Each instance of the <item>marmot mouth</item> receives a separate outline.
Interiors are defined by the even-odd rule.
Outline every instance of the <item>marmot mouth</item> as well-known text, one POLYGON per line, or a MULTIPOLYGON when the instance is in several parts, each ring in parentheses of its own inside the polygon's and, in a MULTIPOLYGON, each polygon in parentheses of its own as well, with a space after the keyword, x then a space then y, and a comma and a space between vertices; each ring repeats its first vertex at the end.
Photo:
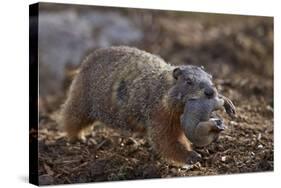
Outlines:
POLYGON ((201 98, 199 97, 192 97, 190 98, 186 99, 188 100, 196 100, 201 98))

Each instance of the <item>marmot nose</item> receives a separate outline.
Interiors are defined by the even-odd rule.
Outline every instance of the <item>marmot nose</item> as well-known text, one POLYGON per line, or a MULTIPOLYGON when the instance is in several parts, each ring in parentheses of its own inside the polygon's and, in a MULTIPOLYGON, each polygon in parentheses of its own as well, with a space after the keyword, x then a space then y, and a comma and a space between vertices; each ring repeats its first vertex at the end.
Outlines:
POLYGON ((204 91, 204 94, 209 98, 213 97, 215 92, 213 88, 209 87, 210 88, 206 88, 204 91))

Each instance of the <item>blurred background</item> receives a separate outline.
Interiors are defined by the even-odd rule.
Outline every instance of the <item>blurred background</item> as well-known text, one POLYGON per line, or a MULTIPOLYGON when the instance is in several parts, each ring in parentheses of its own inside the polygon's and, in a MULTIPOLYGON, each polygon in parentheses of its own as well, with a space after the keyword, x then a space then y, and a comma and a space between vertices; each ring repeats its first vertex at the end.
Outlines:
MULTIPOLYGON (((42 184, 66 183, 164 177, 252 172, 273 170, 273 50, 273 18, 269 17, 231 15, 173 11, 149 10, 126 8, 118 8, 40 3, 39 24, 39 106, 40 115, 39 148, 40 180, 42 184), (188 169, 177 168, 166 163, 159 158, 151 158, 149 145, 146 139, 137 135, 120 132, 103 127, 97 127, 86 143, 79 143, 70 146, 66 141, 55 120, 68 88, 81 62, 86 55, 96 49, 114 45, 124 45, 133 46, 160 56, 169 63, 176 65, 191 64, 205 67, 206 71, 214 76, 214 81, 219 91, 233 101, 237 108, 237 117, 231 121, 222 114, 228 127, 217 143, 199 151, 204 157, 199 166, 188 169)), ((34 23, 31 18, 30 24, 34 23)))

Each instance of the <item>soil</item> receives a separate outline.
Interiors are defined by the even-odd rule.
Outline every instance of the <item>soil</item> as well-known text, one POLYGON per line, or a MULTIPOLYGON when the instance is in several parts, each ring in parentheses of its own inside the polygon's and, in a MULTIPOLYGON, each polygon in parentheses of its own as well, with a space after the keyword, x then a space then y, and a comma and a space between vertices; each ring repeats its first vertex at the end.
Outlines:
MULTIPOLYGON (((274 110, 273 89, 273 19, 262 17, 247 17, 214 15, 210 16, 201 16, 204 14, 192 14, 187 17, 180 14, 166 14, 162 12, 157 16, 152 16, 153 27, 143 22, 142 29, 147 34, 142 41, 133 45, 153 53, 158 54, 171 64, 186 64, 203 65, 207 71, 214 76, 214 81, 220 93, 230 98, 237 108, 237 116, 232 119, 223 112, 219 112, 227 126, 226 130, 222 132, 218 140, 205 148, 195 148, 203 157, 202 161, 192 166, 179 167, 167 162, 154 153, 146 136, 139 133, 112 129, 101 124, 96 124, 93 131, 87 138, 86 142, 69 143, 56 121, 60 106, 65 99, 65 95, 61 94, 48 96, 39 98, 40 111, 39 116, 39 176, 40 184, 58 184, 126 180, 153 178, 162 178, 186 176, 212 175, 256 172, 273 171, 273 145, 273 114, 274 110)), ((65 93, 72 78, 66 71, 66 79, 65 93)), ((134 14, 129 11, 124 14, 134 14)))

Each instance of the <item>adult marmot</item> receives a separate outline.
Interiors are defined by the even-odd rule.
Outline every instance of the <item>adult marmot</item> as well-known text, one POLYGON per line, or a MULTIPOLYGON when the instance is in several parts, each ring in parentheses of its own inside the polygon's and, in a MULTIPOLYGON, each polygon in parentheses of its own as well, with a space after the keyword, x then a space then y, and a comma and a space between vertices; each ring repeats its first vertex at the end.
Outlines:
MULTIPOLYGON (((132 129, 139 127, 147 128, 147 132, 154 147, 160 154, 168 159, 181 163, 192 163, 197 161, 201 156, 192 150, 191 143, 186 137, 183 129, 180 123, 180 118, 184 110, 185 103, 188 99, 195 98, 213 98, 218 96, 217 91, 213 85, 211 76, 199 67, 190 65, 184 66, 173 66, 167 63, 159 57, 143 51, 133 48, 121 46, 122 47, 112 47, 97 50, 87 57, 82 64, 79 72, 73 81, 71 85, 68 97, 63 107, 61 116, 62 124, 70 139, 73 140, 83 136, 83 130, 96 121, 100 121, 113 127, 132 129)), ((225 100, 224 104, 230 115, 234 113, 234 107, 230 100, 225 100)))

